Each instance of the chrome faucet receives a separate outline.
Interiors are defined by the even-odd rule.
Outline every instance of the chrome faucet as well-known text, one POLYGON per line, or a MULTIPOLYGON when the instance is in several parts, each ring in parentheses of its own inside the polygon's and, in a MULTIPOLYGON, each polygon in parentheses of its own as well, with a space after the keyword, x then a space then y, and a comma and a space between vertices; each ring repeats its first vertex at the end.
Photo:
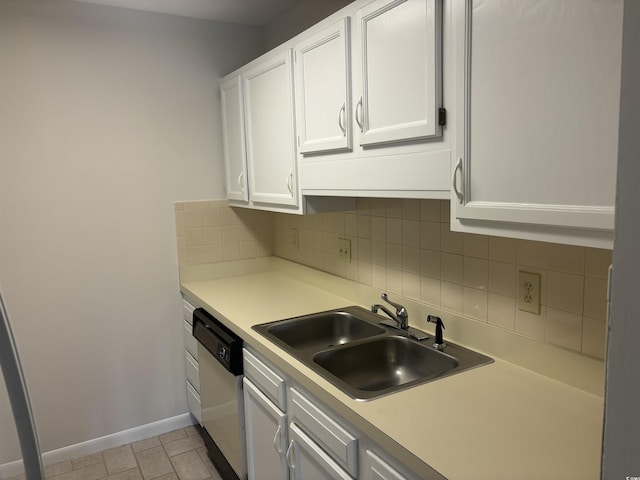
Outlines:
POLYGON ((381 299, 393 306, 396 310, 395 314, 389 311, 389 309, 383 305, 379 304, 375 304, 371 306, 371 310, 373 313, 377 313, 379 309, 386 313, 390 318, 396 322, 398 328, 406 331, 409 328, 408 323, 408 314, 406 308, 403 306, 390 300, 389 299, 386 293, 382 293, 381 299))

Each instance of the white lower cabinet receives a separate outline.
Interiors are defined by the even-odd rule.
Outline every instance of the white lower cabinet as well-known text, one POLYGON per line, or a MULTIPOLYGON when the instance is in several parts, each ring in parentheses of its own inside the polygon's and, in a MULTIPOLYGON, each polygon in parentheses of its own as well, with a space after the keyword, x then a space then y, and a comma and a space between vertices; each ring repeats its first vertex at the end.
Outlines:
POLYGON ((353 478, 345 471, 316 443, 308 436, 295 423, 291 423, 289 430, 290 442, 287 451, 287 461, 289 465, 291 477, 296 480, 335 480, 339 479, 352 480, 353 478))
POLYGON ((183 299, 184 345, 185 343, 185 360, 187 381, 186 386, 187 402, 189 410, 199 423, 202 424, 202 414, 200 396, 199 365, 197 350, 197 342, 192 334, 192 318, 195 307, 189 302, 183 299))
MULTIPOLYGON (((306 393, 269 363, 256 353, 244 348, 244 394, 248 476, 249 480, 270 479, 325 480, 414 480, 418 478, 363 434, 358 431, 320 402, 306 393)), ((426 478, 442 480, 442 476, 435 472, 426 478)))
POLYGON ((248 479, 268 478, 272 479, 288 479, 288 470, 284 454, 287 447, 287 415, 283 412, 260 391, 247 377, 243 380, 244 392, 245 420, 247 455, 248 479))

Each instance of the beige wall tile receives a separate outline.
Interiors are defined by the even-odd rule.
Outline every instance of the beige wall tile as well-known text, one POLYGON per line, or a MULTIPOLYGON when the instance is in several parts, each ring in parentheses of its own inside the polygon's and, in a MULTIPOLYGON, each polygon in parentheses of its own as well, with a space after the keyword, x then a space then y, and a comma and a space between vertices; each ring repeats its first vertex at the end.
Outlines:
POLYGON ((401 245, 397 245, 388 243, 386 245, 386 263, 387 267, 398 270, 402 270, 402 249, 401 245))
POLYGON ((398 270, 391 268, 387 268, 387 290, 393 293, 402 294, 403 271, 398 270))
POLYGON ((517 276, 517 268, 515 264, 493 261, 489 261, 488 268, 488 291, 497 294, 505 296, 514 297, 516 296, 517 276))
POLYGON ((373 241, 371 247, 371 259, 372 263, 380 265, 386 265, 386 243, 378 241, 373 241))
POLYGON ((204 226, 203 219, 203 214, 202 210, 197 210, 193 211, 184 211, 184 228, 199 228, 204 226))
POLYGON ((582 316, 578 314, 568 312, 549 307, 547 310, 547 327, 546 338, 547 342, 577 351, 581 351, 582 329, 582 316))
POLYGON ((362 261, 371 262, 372 260, 372 243, 370 239, 364 238, 358 238, 357 243, 357 259, 362 261))
POLYGON ((174 209, 176 212, 180 211, 184 211, 184 203, 186 202, 174 202, 174 209))
POLYGON ((547 268, 547 254, 548 244, 542 242, 523 240, 517 240, 517 263, 520 265, 531 266, 541 268, 547 268))
POLYGON ((463 264, 463 285, 469 287, 482 290, 487 290, 488 284, 488 260, 465 256, 463 264))
POLYGON ((223 257, 224 261, 237 260, 241 258, 240 253, 240 246, 238 242, 233 243, 223 244, 223 257))
POLYGON ((448 224, 443 223, 440 225, 441 229, 441 250, 444 252, 460 254, 464 254, 464 234, 457 232, 451 232, 448 224))
POLYGON ((240 243, 240 232, 238 224, 234 225, 222 226, 222 244, 240 243))
POLYGON ((184 202, 184 210, 196 210, 200 209, 208 208, 210 204, 208 199, 203 201, 194 201, 184 202))
POLYGON ((386 218, 385 225, 386 223, 386 240, 388 243, 401 244, 402 242, 402 220, 398 218, 386 218))
POLYGON ((463 273, 464 271, 463 266, 464 258, 462 255, 458 255, 446 253, 441 253, 441 274, 440 276, 442 280, 447 282, 461 284, 463 283, 463 273))
POLYGON ((358 282, 368 285, 372 285, 372 265, 370 262, 360 261, 358 263, 358 282))
POLYGON ((465 233, 464 236, 464 255, 467 256, 476 257, 486 259, 488 258, 489 247, 488 242, 488 237, 484 235, 480 235, 465 233))
POLYGON ((485 322, 487 322, 488 308, 488 297, 486 291, 467 287, 464 287, 463 294, 463 315, 485 322))
POLYGON ((421 284, 420 277, 418 274, 403 272, 403 287, 402 285, 403 292, 403 296, 416 300, 420 300, 421 290, 421 284))
POLYGON ((223 248, 222 243, 217 245, 213 245, 205 246, 205 263, 218 263, 224 261, 223 248))
POLYGON ((585 277, 584 292, 584 306, 583 311, 584 315, 604 320, 606 318, 607 302, 607 280, 601 278, 589 277, 585 277))
POLYGON ((420 200, 420 219, 423 220, 435 222, 441 222, 440 213, 440 200, 420 200))
POLYGON ((184 218, 184 211, 177 211, 175 213, 176 231, 177 235, 181 235, 184 234, 185 225, 184 218))
POLYGON ((372 264, 372 286, 385 290, 387 287, 387 268, 383 265, 372 264))
POLYGON ((441 222, 450 223, 450 202, 448 201, 440 201, 440 220, 441 222))
POLYGON ((583 247, 555 244, 548 244, 548 266, 549 270, 559 271, 578 274, 584 274, 585 262, 585 248, 583 247))
POLYGON ((421 262, 420 253, 420 249, 416 247, 406 246, 402 248, 402 271, 408 272, 416 274, 420 274, 421 262))
POLYGON ((603 278, 608 278, 608 269, 612 262, 612 250, 591 248, 587 248, 585 254, 585 275, 603 278))
POLYGON ((386 217, 386 207, 389 200, 382 198, 371 198, 371 206, 370 211, 372 216, 382 217, 386 217))
POLYGON ((582 346, 582 352, 600 359, 604 359, 606 347, 606 322, 601 319, 584 316, 583 321, 582 346))
POLYGON ((402 219, 402 242, 404 245, 418 247, 421 245, 420 238, 420 220, 410 220, 402 219))
POLYGON ((433 278, 422 276, 420 280, 420 300, 425 303, 440 307, 441 303, 441 284, 439 280, 433 278))
POLYGON ((192 248, 187 247, 186 252, 186 263, 190 265, 197 265, 205 263, 205 247, 190 247, 192 248))
POLYGON ((408 219, 419 220, 421 215, 420 210, 420 200, 414 199, 402 199, 402 219, 408 219))
POLYGON ((386 222, 384 217, 371 217, 371 236, 372 240, 379 241, 386 241, 386 222))
POLYGON ((359 215, 357 217, 357 225, 358 237, 362 238, 371 239, 371 216, 359 215))
POLYGON ((549 271, 547 277, 547 306, 581 315, 583 309, 584 287, 584 276, 566 273, 549 271))
POLYGON ((224 226, 230 226, 239 224, 239 219, 235 209, 231 207, 226 206, 221 208, 221 212, 222 224, 224 226))
POLYGON ((492 324, 511 331, 515 331, 515 298, 489 293, 488 296, 488 323, 492 324))
POLYGON ((385 216, 388 218, 398 218, 398 219, 402 218, 402 200, 398 199, 388 199, 386 203, 385 216))
POLYGON ((251 241, 249 242, 240 242, 240 258, 245 259, 255 258, 257 255, 257 246, 256 242, 251 241))
POLYGON ((462 285, 441 281, 441 307, 456 313, 462 313, 463 301, 463 289, 462 285))
POLYGON ((546 337, 546 306, 541 305, 541 313, 538 315, 520 310, 516 308, 515 331, 518 333, 540 341, 545 341, 546 337))
POLYGON ((196 247, 205 245, 205 237, 203 228, 190 228, 185 230, 185 241, 187 247, 196 247))
POLYGON ((441 254, 439 251, 429 250, 420 250, 420 262, 421 266, 420 271, 421 275, 424 276, 439 280, 441 277, 441 254))
POLYGON ((517 239, 490 236, 489 239, 489 258, 492 260, 509 263, 517 263, 517 239))
POLYGON ((440 223, 436 222, 426 221, 420 221, 420 246, 423 248, 433 250, 440 250, 441 244, 440 223))

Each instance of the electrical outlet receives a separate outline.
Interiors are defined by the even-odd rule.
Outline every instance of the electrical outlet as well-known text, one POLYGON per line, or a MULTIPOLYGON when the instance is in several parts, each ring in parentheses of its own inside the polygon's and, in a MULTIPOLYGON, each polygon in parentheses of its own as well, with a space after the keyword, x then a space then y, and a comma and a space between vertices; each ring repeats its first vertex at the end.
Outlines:
POLYGON ((540 313, 540 293, 541 277, 539 274, 521 271, 518 272, 518 308, 523 311, 525 311, 539 315, 540 313))
POLYGON ((343 238, 338 238, 337 240, 338 254, 339 258, 346 263, 351 263, 351 240, 343 238))
POLYGON ((291 228, 290 231, 290 244, 294 249, 298 250, 299 248, 299 232, 297 228, 291 228))

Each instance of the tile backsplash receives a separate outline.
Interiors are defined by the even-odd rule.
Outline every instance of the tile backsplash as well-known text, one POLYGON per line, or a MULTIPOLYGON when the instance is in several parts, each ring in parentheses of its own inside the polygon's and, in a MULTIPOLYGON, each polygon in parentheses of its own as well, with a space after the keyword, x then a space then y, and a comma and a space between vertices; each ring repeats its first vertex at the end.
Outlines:
POLYGON ((613 252, 606 250, 454 232, 449 229, 449 201, 431 200, 358 199, 356 211, 301 216, 229 207, 226 200, 175 203, 178 255, 180 265, 193 265, 274 255, 393 293, 535 339, 601 359, 604 358, 607 275, 613 252), (518 271, 538 273, 541 277, 541 311, 538 315, 518 310, 516 302, 518 271), (345 262, 338 254, 338 238, 345 238, 351 241, 351 262, 345 262))

